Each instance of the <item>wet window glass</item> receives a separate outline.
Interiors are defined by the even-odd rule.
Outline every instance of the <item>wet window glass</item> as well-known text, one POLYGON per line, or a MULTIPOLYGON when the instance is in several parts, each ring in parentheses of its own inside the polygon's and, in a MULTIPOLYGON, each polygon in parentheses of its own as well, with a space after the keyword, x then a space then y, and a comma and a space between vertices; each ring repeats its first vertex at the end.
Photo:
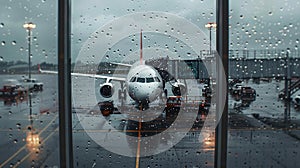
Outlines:
MULTIPOLYGON (((216 75, 223 70, 216 71, 216 66, 219 58, 216 49, 216 2, 207 0, 192 0, 188 1, 170 0, 163 1, 155 0, 93 1, 77 0, 72 2, 71 21, 71 57, 72 71, 77 75, 72 77, 72 116, 74 167, 214 167, 215 145, 215 128, 218 123, 216 109, 222 107, 222 102, 217 102, 216 90, 227 81, 217 81, 216 75)), ((296 0, 285 0, 280 3, 254 0, 229 0, 229 40, 228 111, 229 115, 228 130, 227 167, 298 167, 300 151, 299 144, 300 81, 299 74, 299 14, 300 3, 296 0)), ((0 135, 1 139, 0 148, 0 167, 59 167, 58 100, 57 71, 57 2, 44 0, 23 1, 19 0, 11 1, 1 3, 0 26, 0 135)))
POLYGON ((299 14, 300 3, 295 0, 285 0, 280 3, 267 1, 250 0, 246 1, 230 0, 229 22, 229 44, 230 48, 229 53, 229 80, 228 84, 229 92, 229 120, 228 143, 228 167, 298 167, 300 154, 299 141, 299 93, 299 26, 300 20, 298 16, 299 14))
POLYGON ((1 139, 0 146, 0 167, 60 167, 59 161, 58 122, 58 98, 57 75, 40 73, 38 66, 45 70, 57 71, 57 5, 56 1, 36 0, 31 1, 15 0, 8 1, 2 1, 0 7, 1 12, 0 17, 0 102, 0 135, 1 139))
POLYGON ((72 78, 74 163, 74 167, 210 167, 214 167, 215 103, 215 85, 210 84, 215 80, 215 63, 216 13, 216 2, 208 0, 192 0, 188 1, 172 0, 154 0, 144 1, 134 0, 110 1, 100 0, 96 1, 74 0, 72 4, 72 33, 71 40, 73 72, 86 74, 72 78), (112 81, 98 79, 105 76, 112 81), (205 85, 207 89, 202 91, 205 85))
POLYGON ((150 77, 152 78, 146 78, 146 83, 149 83, 154 82, 154 78, 150 77))
POLYGON ((141 83, 145 83, 145 78, 137 78, 137 82, 141 83))
POLYGON ((132 77, 134 78, 131 78, 130 82, 135 82, 136 81, 136 77, 132 77))
POLYGON ((159 78, 157 77, 154 78, 156 82, 161 82, 159 78))

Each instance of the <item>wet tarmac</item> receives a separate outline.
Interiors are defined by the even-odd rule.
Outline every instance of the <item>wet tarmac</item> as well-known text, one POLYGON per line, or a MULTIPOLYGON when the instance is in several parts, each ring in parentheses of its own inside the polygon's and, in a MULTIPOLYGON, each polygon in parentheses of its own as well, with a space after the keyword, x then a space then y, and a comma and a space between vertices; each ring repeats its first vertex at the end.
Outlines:
MULTIPOLYGON (((107 116, 103 116, 99 107, 89 99, 92 96, 81 93, 80 99, 85 103, 73 104, 73 135, 74 167, 81 167, 184 167, 214 167, 214 129, 215 123, 205 121, 213 121, 212 116, 205 116, 198 113, 198 107, 193 105, 197 101, 195 98, 197 93, 190 94, 189 100, 194 102, 183 106, 179 109, 174 109, 167 111, 157 111, 156 118, 146 122, 141 122, 128 118, 128 114, 123 113, 119 103, 115 103, 118 109, 117 113, 107 116)), ((291 119, 288 124, 284 124, 283 117, 284 105, 277 99, 278 95, 265 93, 273 93, 281 89, 284 83, 275 81, 255 84, 250 81, 249 85, 256 89, 258 94, 257 99, 246 107, 229 109, 228 154, 228 167, 298 167, 300 154, 299 141, 300 134, 299 127, 299 111, 291 108, 291 119)), ((0 158, 0 167, 59 167, 59 154, 58 119, 57 102, 58 98, 56 81, 56 77, 51 75, 36 75, 38 79, 42 80, 45 84, 44 90, 40 92, 33 92, 31 96, 31 111, 29 96, 25 96, 1 101, 0 130, 1 139, 0 146, 1 153, 0 158)), ((230 103, 236 104, 240 103, 230 98, 230 103)), ((75 86, 80 88, 80 82, 75 86)), ((2 79, 8 76, 1 76, 2 79)), ((198 86, 200 91, 202 86, 198 86)))

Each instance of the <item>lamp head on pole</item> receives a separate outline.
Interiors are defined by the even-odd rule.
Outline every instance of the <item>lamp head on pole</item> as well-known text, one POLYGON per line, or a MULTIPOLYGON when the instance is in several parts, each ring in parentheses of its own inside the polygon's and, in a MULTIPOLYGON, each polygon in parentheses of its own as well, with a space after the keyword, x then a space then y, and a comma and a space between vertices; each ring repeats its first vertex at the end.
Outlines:
POLYGON ((30 30, 36 28, 36 25, 33 23, 31 22, 27 22, 29 23, 25 23, 23 26, 25 29, 30 30))
POLYGON ((209 23, 205 24, 205 27, 211 29, 212 28, 216 28, 217 26, 218 25, 214 22, 207 22, 209 23))

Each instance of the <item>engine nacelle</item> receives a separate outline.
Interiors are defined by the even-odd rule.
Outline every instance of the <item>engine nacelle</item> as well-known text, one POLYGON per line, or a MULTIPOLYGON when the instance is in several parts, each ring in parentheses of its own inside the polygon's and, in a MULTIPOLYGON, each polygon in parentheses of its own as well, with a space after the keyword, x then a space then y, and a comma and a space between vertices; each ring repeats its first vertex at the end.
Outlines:
POLYGON ((112 96, 114 92, 114 88, 112 84, 113 83, 103 83, 105 84, 100 84, 100 89, 99 91, 101 95, 105 98, 109 98, 112 97, 112 96))
POLYGON ((172 93, 176 96, 181 96, 185 94, 187 90, 185 84, 180 82, 175 82, 172 86, 172 93))

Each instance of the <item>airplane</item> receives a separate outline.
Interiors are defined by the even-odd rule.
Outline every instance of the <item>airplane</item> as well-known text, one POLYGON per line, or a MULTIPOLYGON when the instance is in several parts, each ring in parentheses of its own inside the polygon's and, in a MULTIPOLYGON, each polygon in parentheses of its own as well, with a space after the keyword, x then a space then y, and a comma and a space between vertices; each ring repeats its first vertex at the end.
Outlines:
MULTIPOLYGON (((119 99, 121 94, 125 99, 127 93, 135 102, 138 107, 148 107, 149 103, 153 102, 163 94, 167 97, 167 92, 165 89, 165 83, 168 82, 172 85, 172 93, 176 96, 181 96, 185 94, 187 89, 185 84, 176 79, 166 72, 150 65, 146 65, 143 59, 142 33, 141 29, 140 36, 140 60, 132 65, 128 64, 116 63, 114 64, 120 64, 130 67, 129 73, 128 73, 126 78, 109 76, 94 74, 72 73, 70 74, 73 76, 91 77, 94 78, 106 79, 105 82, 99 85, 99 91, 101 95, 105 98, 111 98, 113 95, 115 90, 112 81, 116 81, 121 82, 121 90, 119 90, 119 99), (125 88, 123 87, 125 82, 125 88)), ((49 71, 43 70, 38 66, 40 73, 53 73, 58 74, 54 71, 49 71)), ((141 108, 142 111, 146 108, 141 108)))

